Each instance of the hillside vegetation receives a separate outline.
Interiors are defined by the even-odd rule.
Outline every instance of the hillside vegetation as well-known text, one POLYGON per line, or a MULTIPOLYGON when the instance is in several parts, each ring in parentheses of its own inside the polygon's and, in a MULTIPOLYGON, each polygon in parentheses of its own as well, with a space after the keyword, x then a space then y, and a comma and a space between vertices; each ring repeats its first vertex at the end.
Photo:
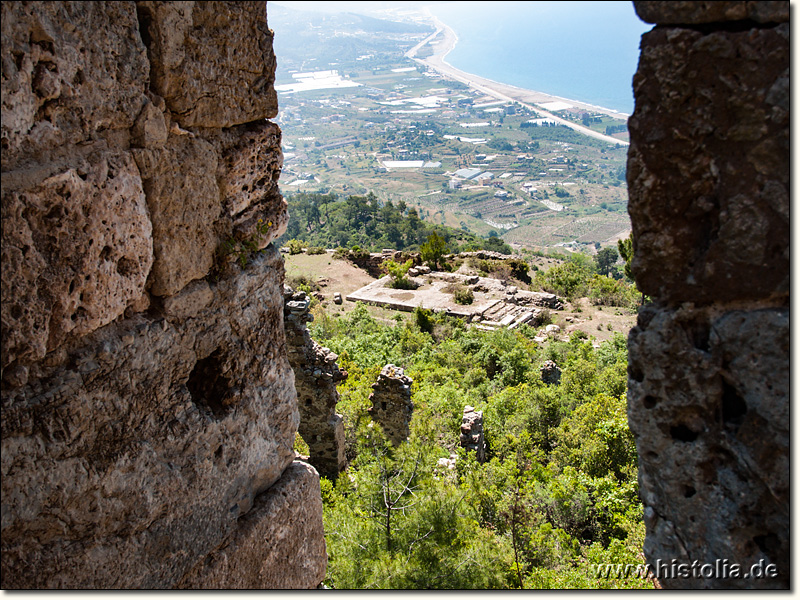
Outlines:
POLYGON ((389 200, 381 203, 373 193, 364 196, 351 195, 341 199, 335 194, 300 193, 287 197, 291 219, 286 232, 278 241, 285 244, 294 238, 309 247, 334 248, 341 247, 350 249, 355 246, 364 251, 379 251, 384 248, 392 248, 396 250, 418 250, 434 232, 445 241, 450 252, 486 249, 510 254, 512 249, 497 236, 489 236, 487 240, 465 231, 432 224, 421 219, 416 208, 407 206, 402 200, 396 204, 389 200))
POLYGON ((319 305, 311 329, 313 337, 339 354, 339 363, 350 375, 340 387, 341 400, 336 409, 345 416, 349 469, 334 482, 322 479, 327 549, 330 556, 326 584, 336 589, 371 588, 580 588, 653 587, 649 580, 596 578, 590 565, 608 563, 641 563, 644 528, 638 495, 636 453, 625 410, 627 356, 625 338, 619 334, 595 348, 581 331, 564 341, 536 342, 534 328, 483 332, 469 328, 462 321, 418 309, 414 315, 397 316, 393 324, 376 321, 361 304, 345 317, 332 317, 319 305), (414 410, 409 440, 395 448, 369 416, 371 387, 383 365, 390 363, 403 367, 413 379, 414 410), (483 411, 488 460, 481 464, 459 445, 461 417, 466 404, 483 411), (545 383, 539 370, 546 361, 553 361, 562 369, 559 383, 545 383))

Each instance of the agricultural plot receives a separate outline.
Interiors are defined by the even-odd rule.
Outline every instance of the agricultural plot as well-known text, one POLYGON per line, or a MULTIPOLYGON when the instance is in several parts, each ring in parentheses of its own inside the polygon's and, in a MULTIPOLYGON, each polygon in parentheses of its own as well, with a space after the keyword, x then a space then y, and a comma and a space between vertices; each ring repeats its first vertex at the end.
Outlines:
MULTIPOLYGON (((289 154, 280 183, 284 194, 302 191, 345 195, 373 193, 382 201, 390 200, 420 207, 421 217, 485 236, 493 232, 509 242, 540 247, 570 242, 589 245, 602 244, 629 227, 624 182, 626 150, 561 127, 531 127, 531 113, 473 92, 456 83, 422 74, 413 63, 399 56, 388 62, 332 66, 361 86, 342 89, 320 90, 281 97, 283 140, 289 154), (450 185, 457 171, 472 168, 486 175, 488 186, 461 179, 461 187, 450 185), (421 164, 440 163, 434 168, 396 166, 411 161, 421 164), (559 213, 546 207, 548 201, 568 209, 559 213)), ((582 116, 597 119, 590 124, 597 131, 625 123, 605 116, 582 116)), ((560 115, 580 120, 581 115, 564 112, 560 115)))

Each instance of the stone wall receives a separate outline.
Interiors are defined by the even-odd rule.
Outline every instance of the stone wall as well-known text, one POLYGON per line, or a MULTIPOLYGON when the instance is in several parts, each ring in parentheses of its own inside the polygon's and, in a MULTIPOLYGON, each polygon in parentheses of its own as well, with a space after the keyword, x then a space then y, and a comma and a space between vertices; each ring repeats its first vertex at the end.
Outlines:
POLYGON ((340 401, 336 385, 347 378, 347 372, 340 369, 336 363, 338 356, 312 339, 306 325, 313 317, 309 312, 310 300, 304 292, 296 292, 288 286, 284 286, 285 309, 284 314, 288 358, 294 372, 300 415, 299 433, 310 449, 309 461, 322 475, 334 480, 346 467, 344 426, 343 417, 336 413, 336 404, 340 401))
POLYGON ((460 446, 468 451, 472 451, 476 453, 476 460, 481 463, 485 462, 486 454, 486 446, 483 428, 483 415, 482 411, 476 411, 474 407, 467 405, 463 411, 462 422, 460 428, 460 434, 459 438, 460 446))
POLYGON ((628 161, 629 211, 632 218, 635 256, 632 267, 639 288, 653 300, 641 312, 629 339, 629 423, 637 439, 641 493, 647 530, 645 553, 648 561, 714 564, 717 560, 749 566, 761 562, 778 566, 776 578, 658 578, 664 588, 788 588, 789 575, 789 2, 634 2, 639 17, 658 26, 642 37, 639 67, 633 81, 637 108, 629 122, 631 144, 628 161))
POLYGON ((288 212, 276 186, 282 163, 279 128, 267 120, 277 115, 272 44, 263 2, 3 2, 2 7, 2 564, 3 588, 315 587, 323 578, 326 563, 317 473, 294 459, 293 444, 298 424, 297 402, 283 332, 283 260, 270 242, 285 230, 288 212))
POLYGON ((388 364, 383 367, 376 382, 372 385, 373 391, 369 396, 372 406, 368 409, 373 420, 380 424, 386 437, 396 446, 407 440, 410 432, 410 425, 414 406, 411 397, 411 387, 413 380, 405 374, 403 369, 392 364, 388 364))

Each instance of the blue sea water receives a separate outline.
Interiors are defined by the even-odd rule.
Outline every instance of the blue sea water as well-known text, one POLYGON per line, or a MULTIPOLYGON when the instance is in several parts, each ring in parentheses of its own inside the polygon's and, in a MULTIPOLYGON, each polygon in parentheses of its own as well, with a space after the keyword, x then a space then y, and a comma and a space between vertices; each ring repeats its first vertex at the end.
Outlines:
POLYGON ((632 78, 638 63, 640 36, 653 27, 639 20, 630 1, 541 1, 519 2, 502 1, 482 2, 444 2, 430 5, 431 12, 456 31, 459 39, 455 49, 447 56, 446 61, 461 70, 500 82, 592 104, 630 114, 633 108, 632 78))

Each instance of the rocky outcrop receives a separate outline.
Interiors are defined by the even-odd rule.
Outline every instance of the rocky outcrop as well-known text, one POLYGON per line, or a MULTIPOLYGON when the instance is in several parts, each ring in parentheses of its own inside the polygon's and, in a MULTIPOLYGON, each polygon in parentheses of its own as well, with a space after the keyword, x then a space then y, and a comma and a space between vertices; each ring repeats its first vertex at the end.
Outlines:
POLYGON ((368 410, 373 420, 380 424, 386 437, 396 446, 407 440, 410 432, 410 425, 414 406, 411 397, 411 387, 413 380, 405 374, 403 369, 392 364, 388 364, 382 369, 376 382, 372 385, 373 391, 369 397, 372 405, 368 410))
POLYGON ((287 354, 294 373, 300 414, 299 433, 310 449, 309 461, 322 475, 334 479, 346 468, 344 423, 342 416, 335 412, 339 397, 336 385, 347 378, 347 372, 340 369, 336 363, 338 356, 312 339, 305 324, 314 318, 309 312, 310 300, 304 292, 296 292, 288 286, 284 286, 284 317, 287 345, 287 354))
POLYGON ((632 267, 638 286, 654 302, 640 311, 637 327, 630 332, 628 414, 638 447, 640 487, 647 530, 645 552, 648 562, 714 564, 717 560, 740 564, 748 573, 752 564, 775 565, 775 575, 758 578, 693 576, 685 579, 656 574, 664 588, 789 588, 789 43, 788 2, 634 2, 640 17, 659 26, 642 37, 640 62, 634 81, 636 108, 630 120, 631 145, 628 162, 629 206, 633 228, 635 256, 632 267))
POLYGON ((4 588, 314 587, 324 578, 325 556, 317 471, 294 461, 293 443, 300 418, 283 329, 283 260, 270 242, 286 228, 286 205, 276 186, 282 163, 279 128, 265 119, 275 116, 274 61, 263 2, 11 2, 2 4, 2 341, 2 567, 4 588))
POLYGON ((468 405, 464 408, 460 432, 460 437, 459 439, 461 447, 476 453, 476 460, 481 463, 485 461, 486 455, 486 446, 483 429, 483 415, 482 411, 476 411, 474 407, 468 405))

